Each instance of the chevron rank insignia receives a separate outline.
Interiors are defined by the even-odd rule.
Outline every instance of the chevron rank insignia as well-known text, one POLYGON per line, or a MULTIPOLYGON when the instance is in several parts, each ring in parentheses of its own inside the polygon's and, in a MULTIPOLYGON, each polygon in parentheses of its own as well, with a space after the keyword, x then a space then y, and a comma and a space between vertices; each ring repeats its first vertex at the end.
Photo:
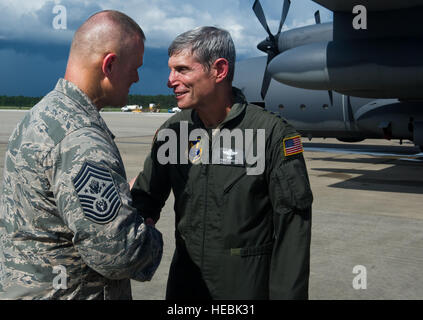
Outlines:
POLYGON ((96 223, 103 224, 111 222, 116 216, 121 205, 121 200, 111 175, 107 169, 99 166, 91 162, 86 161, 77 176, 72 180, 82 208, 86 218, 96 223))

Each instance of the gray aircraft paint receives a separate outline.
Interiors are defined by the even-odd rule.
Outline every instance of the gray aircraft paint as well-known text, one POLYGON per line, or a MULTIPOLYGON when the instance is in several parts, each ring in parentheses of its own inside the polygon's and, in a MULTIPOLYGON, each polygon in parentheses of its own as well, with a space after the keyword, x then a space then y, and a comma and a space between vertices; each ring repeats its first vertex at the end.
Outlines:
MULTIPOLYGON (((270 36, 257 47, 269 55, 267 74, 272 75, 268 90, 262 91, 268 84, 262 79, 266 69, 266 56, 237 62, 234 85, 241 89, 249 101, 264 105, 271 111, 281 114, 305 136, 312 137, 333 137, 343 141, 353 142, 369 138, 408 139, 423 148, 423 109, 418 99, 422 96, 423 78, 423 65, 418 57, 423 53, 423 45, 421 41, 423 34, 421 15, 423 11, 421 1, 414 0, 374 2, 364 1, 360 4, 366 6, 366 30, 357 30, 352 27, 355 1, 344 1, 320 0, 314 1, 334 12, 334 22, 322 24, 316 12, 316 24, 271 35, 266 25, 265 16, 256 9, 261 6, 257 0, 252 8, 270 36), (261 91, 265 93, 264 102, 261 96, 261 91), (394 46, 394 50, 389 50, 390 46, 394 46)), ((282 5, 289 8, 289 1, 285 0, 282 5)))

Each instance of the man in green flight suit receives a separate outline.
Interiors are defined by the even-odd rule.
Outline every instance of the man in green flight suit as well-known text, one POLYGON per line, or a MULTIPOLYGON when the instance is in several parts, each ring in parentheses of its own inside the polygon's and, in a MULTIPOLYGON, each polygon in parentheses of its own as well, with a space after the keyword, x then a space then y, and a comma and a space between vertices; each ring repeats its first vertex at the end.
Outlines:
POLYGON ((170 71, 168 86, 173 89, 181 111, 164 123, 155 136, 150 154, 145 161, 143 170, 133 182, 132 192, 133 203, 146 217, 156 221, 172 189, 175 197, 176 248, 170 268, 166 299, 308 299, 308 289, 311 230, 311 206, 313 198, 311 192, 299 134, 283 119, 257 106, 247 103, 241 91, 232 86, 235 58, 235 48, 229 32, 213 27, 200 27, 179 35, 169 47, 169 65, 170 71))

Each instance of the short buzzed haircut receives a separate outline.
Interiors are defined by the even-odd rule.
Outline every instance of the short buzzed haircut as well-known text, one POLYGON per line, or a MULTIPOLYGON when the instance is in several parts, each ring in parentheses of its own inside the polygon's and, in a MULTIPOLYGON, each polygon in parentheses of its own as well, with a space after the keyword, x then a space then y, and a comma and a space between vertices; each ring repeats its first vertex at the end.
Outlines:
POLYGON ((233 82, 236 55, 234 43, 228 31, 219 28, 208 26, 204 26, 193 29, 183 33, 176 37, 169 47, 168 52, 169 58, 173 55, 178 54, 184 50, 188 49, 205 68, 209 70, 215 61, 220 58, 224 58, 228 61, 229 65, 228 78, 229 82, 233 82))
POLYGON ((122 27, 123 31, 124 31, 128 33, 133 33, 138 34, 143 41, 147 40, 146 39, 145 35, 141 28, 132 18, 121 12, 114 10, 106 10, 99 12, 92 15, 89 19, 100 13, 108 13, 109 18, 115 22, 122 27))
POLYGON ((123 48, 125 45, 123 39, 128 39, 137 36, 144 42, 146 39, 145 35, 141 28, 132 18, 121 12, 113 10, 105 10, 96 13, 91 16, 79 27, 74 36, 71 47, 71 52, 84 52, 88 54, 102 49, 101 47, 109 42, 113 42, 120 43, 123 48))

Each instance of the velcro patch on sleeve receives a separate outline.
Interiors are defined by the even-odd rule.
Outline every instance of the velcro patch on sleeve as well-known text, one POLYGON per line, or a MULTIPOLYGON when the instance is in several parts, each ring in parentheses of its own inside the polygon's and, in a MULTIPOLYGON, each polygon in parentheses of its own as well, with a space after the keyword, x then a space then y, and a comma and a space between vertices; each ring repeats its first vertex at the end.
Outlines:
POLYGON ((107 169, 99 166, 91 162, 86 161, 75 178, 72 180, 79 199, 83 211, 86 218, 96 223, 103 224, 109 223, 116 217, 121 205, 121 200, 111 174, 107 169))
POLYGON ((303 148, 300 135, 297 135, 297 136, 285 138, 283 140, 283 148, 284 154, 285 156, 289 156, 301 153, 303 152, 303 148))

